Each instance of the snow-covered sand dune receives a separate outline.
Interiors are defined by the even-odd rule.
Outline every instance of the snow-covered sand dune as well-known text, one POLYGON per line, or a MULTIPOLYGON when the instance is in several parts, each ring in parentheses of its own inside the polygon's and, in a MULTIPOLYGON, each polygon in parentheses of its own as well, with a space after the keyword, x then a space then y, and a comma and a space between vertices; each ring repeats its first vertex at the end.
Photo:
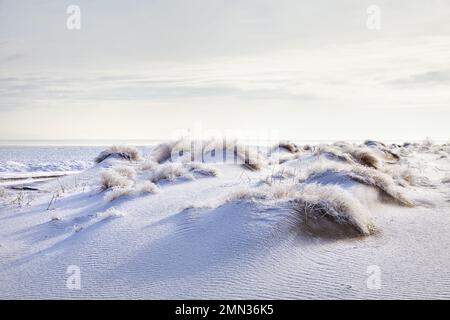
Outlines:
MULTIPOLYGON (((131 147, 116 147, 104 151, 83 171, 62 177, 34 181, 28 180, 20 185, 31 188, 13 188, 13 183, 4 183, 0 190, 0 298, 218 298, 275 299, 320 298, 450 298, 450 146, 431 143, 392 145, 368 141, 361 145, 342 142, 324 145, 298 145, 284 141, 273 148, 265 149, 218 142, 200 143, 171 142, 154 147, 144 154, 131 147), (78 266, 81 272, 81 290, 71 290, 66 286, 68 266, 78 266), (380 270, 380 287, 376 290, 366 283, 374 266, 380 270)), ((56 161, 71 161, 70 154, 56 161)))

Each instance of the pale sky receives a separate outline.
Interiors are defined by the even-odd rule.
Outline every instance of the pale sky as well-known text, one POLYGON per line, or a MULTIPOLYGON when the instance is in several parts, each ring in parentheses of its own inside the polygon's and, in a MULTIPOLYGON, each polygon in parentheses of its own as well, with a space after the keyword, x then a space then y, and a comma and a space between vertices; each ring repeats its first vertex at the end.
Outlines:
POLYGON ((385 140, 450 139, 450 0, 398 0, 394 1, 330 0, 326 1, 272 0, 186 0, 120 1, 92 0, 50 1, 0 0, 0 140, 25 139, 170 139, 182 128, 201 127, 205 130, 228 131, 233 129, 250 132, 276 130, 280 138, 300 140, 380 139, 385 140), (66 26, 68 5, 77 5, 81 10, 81 30, 69 30, 66 26), (370 5, 377 5, 381 11, 380 30, 369 30, 365 24, 369 16, 366 11, 370 5))

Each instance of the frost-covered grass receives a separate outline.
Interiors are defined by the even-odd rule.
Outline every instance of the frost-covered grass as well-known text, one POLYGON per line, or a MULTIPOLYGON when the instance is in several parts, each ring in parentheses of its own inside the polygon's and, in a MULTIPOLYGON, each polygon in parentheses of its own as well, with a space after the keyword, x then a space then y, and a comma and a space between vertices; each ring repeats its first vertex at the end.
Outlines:
POLYGON ((357 198, 341 187, 334 185, 306 184, 302 185, 286 184, 280 184, 282 183, 258 188, 244 188, 233 193, 227 196, 210 203, 200 203, 194 204, 190 207, 196 208, 203 207, 218 207, 231 202, 246 200, 259 202, 282 203, 290 208, 299 215, 303 224, 309 218, 313 218, 317 219, 325 216, 337 224, 346 226, 353 230, 355 234, 366 235, 372 234, 376 229, 370 218, 370 214, 367 208, 363 206, 357 198))
POLYGON ((313 153, 314 155, 319 156, 324 156, 332 160, 336 160, 341 162, 350 163, 355 163, 354 159, 349 154, 345 153, 339 148, 335 146, 325 145, 320 145, 316 147, 315 146, 313 153))
POLYGON ((121 165, 119 166, 114 166, 108 169, 102 170, 100 176, 100 186, 102 190, 107 191, 104 197, 105 200, 109 202, 113 201, 121 197, 130 195, 132 193, 135 183, 136 175, 136 171, 131 167, 121 165))
POLYGON ((235 152, 240 160, 243 162, 243 166, 251 170, 255 171, 260 170, 265 167, 267 166, 267 161, 264 156, 256 151, 256 150, 249 147, 238 144, 236 144, 235 147, 235 152))
POLYGON ((100 185, 102 190, 106 190, 114 188, 128 189, 132 187, 134 183, 133 179, 129 177, 131 171, 125 170, 121 167, 118 172, 115 168, 109 168, 111 169, 106 169, 101 172, 100 177, 100 185))
POLYGON ((153 160, 147 160, 143 163, 137 165, 138 171, 133 166, 124 164, 114 166, 110 168, 102 170, 100 174, 100 187, 103 191, 107 191, 105 198, 106 201, 112 201, 125 196, 134 196, 142 194, 148 194, 157 193, 159 190, 155 183, 160 182, 164 180, 171 181, 178 179, 195 180, 195 176, 208 176, 215 177, 219 175, 219 170, 215 167, 209 164, 193 162, 185 162, 177 163, 168 162, 163 164, 159 164, 153 160), (144 178, 148 181, 138 182, 138 180, 144 178))
POLYGON ((124 187, 116 186, 114 187, 113 187, 106 193, 104 197, 105 201, 110 202, 111 202, 121 197, 127 196, 131 195, 132 189, 131 187, 124 187))
POLYGON ((185 163, 167 163, 160 165, 152 170, 150 173, 149 180, 154 183, 157 183, 163 180, 174 181, 175 179, 179 179, 194 180, 196 175, 217 177, 219 174, 219 170, 215 167, 211 165, 203 163, 197 162, 187 162, 185 163))
POLYGON ((230 153, 236 156, 240 164, 241 164, 248 169, 256 171, 266 167, 268 162, 265 156, 260 153, 253 148, 239 143, 236 141, 223 141, 219 140, 203 141, 192 141, 180 140, 175 142, 165 143, 160 144, 153 149, 149 156, 149 161, 161 164, 168 162, 168 160, 177 161, 181 159, 182 162, 190 161, 197 162, 201 162, 205 155, 213 151, 217 154, 230 153))
POLYGON ((157 186, 152 182, 148 181, 144 181, 140 183, 135 183, 131 180, 127 180, 124 184, 122 178, 117 179, 117 175, 113 174, 114 182, 120 181, 120 185, 115 185, 107 189, 109 190, 104 197, 107 202, 110 202, 122 197, 127 196, 136 196, 146 194, 150 194, 157 193, 159 190, 157 186))
POLYGON ((112 167, 112 170, 122 176, 134 181, 136 178, 137 173, 136 172, 134 168, 129 166, 123 165, 117 165, 112 167))
POLYGON ((114 157, 131 161, 137 161, 142 160, 142 157, 139 151, 135 147, 127 146, 113 146, 101 152, 95 159, 95 163, 100 163, 106 159, 112 157, 114 157))
POLYGON ((357 198, 343 188, 336 185, 328 185, 324 186, 316 184, 308 184, 302 188, 294 202, 294 211, 301 215, 302 220, 307 223, 311 217, 317 218, 326 217, 338 224, 351 226, 358 233, 362 235, 369 235, 375 232, 376 228, 371 221, 369 212, 367 208, 363 206, 357 198))
POLYGON ((158 186, 153 183, 149 181, 144 181, 143 183, 137 184, 135 189, 138 194, 152 194, 160 192, 158 186))
POLYGON ((125 215, 126 214, 122 211, 114 207, 112 207, 97 215, 101 219, 115 218, 124 217, 125 215))
MULTIPOLYGON (((8 194, 0 203, 0 253, 6 254, 0 263, 0 298, 72 298, 74 293, 52 280, 52 275, 65 272, 64 266, 82 263, 82 273, 95 281, 82 282, 82 290, 76 294, 81 298, 103 297, 136 298, 228 298, 239 297, 256 299, 270 297, 291 299, 308 297, 391 298, 396 295, 407 298, 447 298, 449 285, 445 273, 450 267, 445 244, 450 240, 445 223, 449 211, 450 161, 441 157, 443 145, 429 145, 429 151, 421 153, 422 143, 406 146, 372 142, 362 145, 341 142, 327 146, 335 155, 315 154, 317 147, 296 146, 299 151, 292 153, 286 148, 279 154, 290 160, 280 165, 275 161, 277 156, 272 153, 260 170, 250 171, 240 165, 216 163, 225 157, 235 160, 234 146, 223 155, 209 154, 201 161, 192 161, 192 154, 184 153, 161 163, 150 157, 151 148, 141 148, 145 158, 142 162, 112 158, 85 171, 52 181, 44 181, 28 178, 24 181, 5 178, 1 181, 8 194), (365 266, 372 264, 374 255, 383 260, 383 270, 397 278, 398 290, 371 291, 360 285, 365 266), (368 149, 380 160, 378 168, 374 168, 350 152, 344 152, 348 148, 368 149), (411 282, 416 270, 428 270, 435 265, 439 266, 437 276, 411 282), (331 270, 326 294, 320 285, 324 270, 331 270), (401 201, 391 201, 403 197, 406 202, 416 204, 415 208, 400 207, 401 201), (400 159, 390 158, 385 149, 400 154, 400 159), (352 290, 341 290, 344 282, 351 286, 352 290), (28 184, 40 190, 20 189, 28 184), (111 279, 120 279, 120 285, 111 285, 111 279), (211 279, 211 285, 203 286, 205 278, 211 279), (28 205, 27 196, 32 196, 36 199, 28 205), (150 180, 152 176, 162 179, 155 183, 150 180), (184 278, 179 287, 174 280, 184 278), (185 174, 196 180, 184 180, 185 174)), ((269 148, 259 146, 262 158, 269 148)))
POLYGON ((381 166, 381 162, 379 158, 375 155, 373 151, 372 151, 367 148, 354 148, 348 152, 351 154, 356 161, 366 166, 374 168, 378 168, 381 166))
MULTIPOLYGON (((213 140, 205 143, 195 142, 196 148, 189 150, 190 143, 180 141, 161 144, 151 150, 149 156, 143 160, 135 148, 115 146, 101 153, 101 160, 112 156, 134 161, 133 162, 121 161, 108 162, 112 167, 100 170, 99 186, 104 193, 104 199, 109 202, 126 196, 128 202, 141 195, 158 193, 166 188, 166 184, 162 187, 157 185, 162 181, 171 182, 178 180, 192 181, 202 177, 221 177, 222 171, 226 172, 230 168, 198 161, 192 161, 198 154, 203 155, 211 150, 229 152, 240 160, 241 164, 255 172, 242 171, 239 184, 249 185, 254 181, 261 183, 251 187, 246 187, 236 190, 216 201, 212 206, 240 199, 275 202, 297 202, 299 210, 306 208, 314 212, 330 212, 327 216, 339 223, 344 221, 358 229, 360 233, 366 234, 370 227, 363 228, 364 223, 358 224, 359 218, 353 221, 350 217, 356 217, 361 208, 357 210, 349 205, 349 201, 360 201, 339 185, 349 183, 351 187, 359 184, 368 186, 399 204, 410 207, 421 204, 417 196, 409 192, 411 187, 426 188, 449 182, 449 177, 431 182, 420 167, 420 163, 409 164, 410 153, 404 153, 406 157, 394 162, 396 153, 409 148, 412 155, 426 148, 430 155, 438 148, 442 153, 445 145, 436 145, 430 142, 408 146, 383 144, 378 142, 367 142, 362 145, 344 142, 314 146, 300 146, 290 142, 279 142, 274 148, 284 150, 283 154, 291 161, 281 165, 266 157, 255 148, 242 145, 235 141, 221 141, 213 140), (179 158, 169 161, 174 152, 178 154, 179 158), (242 179, 242 175, 248 175, 249 179, 242 179), (323 198, 327 191, 329 195, 328 199, 323 198), (342 199, 337 197, 338 192, 342 194, 342 199), (185 152, 191 152, 192 157, 185 152), (334 186, 329 183, 338 184, 334 186)), ((16 206, 22 207, 27 205, 22 193, 14 193, 16 206)), ((5 191, 0 188, 0 197, 4 197, 5 191)))
POLYGON ((189 172, 183 164, 179 163, 166 163, 159 166, 154 170, 151 173, 149 180, 154 183, 157 183, 163 180, 173 181, 178 178, 184 178, 188 180, 195 180, 194 176, 189 172))
POLYGON ((271 154, 272 153, 276 152, 280 150, 285 150, 290 153, 296 153, 300 151, 300 148, 295 143, 288 141, 280 141, 280 142, 273 146, 271 150, 271 154))
POLYGON ((348 163, 358 163, 368 167, 377 168, 381 167, 381 161, 373 151, 368 148, 364 148, 356 147, 346 143, 347 144, 333 145, 334 146, 326 145, 322 145, 318 147, 315 151, 315 155, 325 155, 333 159, 348 163))
POLYGON ((367 209, 362 206, 358 200, 347 191, 336 185, 331 185, 307 184, 299 187, 291 184, 277 184, 275 185, 255 190, 242 191, 236 194, 236 198, 241 199, 250 199, 267 200, 271 201, 276 200, 292 201, 294 203, 293 208, 297 213, 307 216, 314 215, 325 215, 329 216, 338 223, 348 223, 355 227, 361 233, 367 235, 375 229, 369 221, 369 217, 367 209))
POLYGON ((175 143, 171 142, 173 143, 164 143, 160 144, 153 148, 151 152, 149 157, 152 162, 161 163, 165 162, 171 158, 172 150, 173 147, 175 143))
POLYGON ((216 177, 220 175, 219 170, 215 167, 211 165, 205 163, 197 162, 192 162, 190 163, 186 163, 185 165, 188 171, 189 171, 195 174, 199 174, 205 176, 211 176, 216 177))
POLYGON ((374 187, 401 204, 411 207, 414 206, 413 201, 407 198, 402 189, 391 176, 376 169, 357 164, 345 164, 329 161, 324 161, 320 162, 317 162, 310 166, 300 174, 300 181, 305 181, 310 178, 316 178, 329 172, 341 173, 356 181, 366 185, 374 187))
POLYGON ((255 149, 249 146, 242 144, 237 141, 228 141, 212 140, 205 144, 203 148, 203 154, 209 153, 214 150, 216 154, 230 153, 235 155, 237 158, 239 163, 249 170, 256 171, 260 170, 268 166, 268 161, 266 157, 255 149))
POLYGON ((150 159, 148 159, 139 165, 139 169, 143 171, 146 171, 155 169, 158 165, 159 164, 155 161, 150 159))

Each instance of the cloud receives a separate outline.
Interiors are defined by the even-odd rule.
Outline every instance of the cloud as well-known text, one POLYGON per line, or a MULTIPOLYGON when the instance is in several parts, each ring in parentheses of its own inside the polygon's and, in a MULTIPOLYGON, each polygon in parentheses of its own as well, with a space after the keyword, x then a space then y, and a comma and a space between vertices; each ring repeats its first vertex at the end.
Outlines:
POLYGON ((450 51, 450 37, 429 38, 424 37, 415 39, 386 39, 357 44, 334 45, 320 48, 284 50, 256 55, 243 55, 211 59, 206 62, 162 64, 144 64, 138 67, 131 66, 121 71, 94 67, 88 72, 75 66, 66 70, 49 70, 32 74, 15 71, 0 77, 2 99, 17 100, 18 106, 26 107, 29 101, 49 102, 62 100, 67 108, 81 101, 122 101, 127 104, 142 101, 151 102, 169 100, 179 100, 181 106, 184 99, 204 98, 212 101, 226 97, 233 97, 245 100, 251 108, 263 99, 281 103, 292 101, 304 104, 313 101, 318 101, 331 106, 356 106, 360 108, 375 107, 381 108, 422 106, 426 104, 447 106, 450 99, 450 94, 446 88, 431 88, 422 84, 446 83, 450 78, 447 62, 450 51), (412 92, 405 92, 406 84, 419 86, 412 92))
POLYGON ((1 58, 0 57, 0 62, 2 63, 6 63, 21 59, 23 56, 23 54, 14 54, 1 58))
MULTIPOLYGON (((449 114, 450 93, 446 86, 450 78, 448 59, 450 55, 450 25, 448 21, 449 1, 432 0, 432 5, 421 1, 378 1, 382 11, 382 29, 374 33, 365 27, 366 9, 372 1, 299 1, 295 0, 191 1, 135 1, 125 4, 121 1, 80 1, 82 26, 80 31, 68 31, 65 25, 65 3, 4 1, 0 13, 0 39, 2 72, 0 78, 0 120, 5 133, 36 134, 43 128, 23 125, 19 133, 16 127, 21 118, 28 118, 30 124, 36 115, 45 114, 50 125, 70 114, 74 124, 86 122, 87 110, 101 118, 113 117, 120 120, 139 121, 129 110, 146 110, 146 117, 160 120, 151 127, 159 133, 164 125, 176 126, 172 116, 182 109, 184 118, 205 116, 209 122, 217 113, 222 118, 212 123, 237 123, 230 109, 242 115, 242 125, 252 122, 297 129, 299 118, 308 123, 314 113, 321 127, 332 128, 334 119, 344 113, 341 121, 351 125, 357 135, 368 127, 364 121, 366 113, 381 114, 393 108, 416 115, 427 108, 440 117, 449 114)), ((70 134, 84 134, 83 129, 71 128, 70 134)), ((311 134, 318 131, 323 129, 310 127, 311 134)), ((393 124, 390 132, 396 132, 393 124)), ((397 111, 400 120, 402 111, 397 111)))
POLYGON ((450 70, 435 70, 426 72, 415 74, 403 79, 394 80, 392 83, 402 85, 419 85, 417 86, 424 85, 447 85, 450 81, 450 70))

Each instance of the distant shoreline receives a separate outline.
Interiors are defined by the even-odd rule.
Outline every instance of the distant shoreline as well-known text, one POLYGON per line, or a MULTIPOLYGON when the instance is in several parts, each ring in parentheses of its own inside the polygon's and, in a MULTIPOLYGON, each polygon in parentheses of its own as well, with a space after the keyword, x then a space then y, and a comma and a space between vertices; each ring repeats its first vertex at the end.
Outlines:
MULTIPOLYGON (((150 146, 169 141, 171 139, 107 139, 77 139, 57 140, 59 139, 49 140, 40 139, 32 140, 19 139, 17 140, 0 140, 0 148, 3 147, 99 147, 115 145, 150 146)), ((344 141, 356 143, 363 143, 366 139, 322 139, 311 139, 307 140, 285 139, 295 143, 302 144, 311 144, 332 143, 338 141, 344 141)), ((377 140, 386 143, 395 143, 402 144, 406 142, 410 142, 412 143, 425 141, 425 139, 418 140, 416 139, 403 140, 397 139, 399 140, 377 140)), ((443 139, 441 140, 432 140, 436 143, 441 144, 447 143, 448 140, 443 139)), ((276 143, 279 141, 265 141, 268 146, 276 143)), ((256 142, 255 145, 259 145, 256 142)))

